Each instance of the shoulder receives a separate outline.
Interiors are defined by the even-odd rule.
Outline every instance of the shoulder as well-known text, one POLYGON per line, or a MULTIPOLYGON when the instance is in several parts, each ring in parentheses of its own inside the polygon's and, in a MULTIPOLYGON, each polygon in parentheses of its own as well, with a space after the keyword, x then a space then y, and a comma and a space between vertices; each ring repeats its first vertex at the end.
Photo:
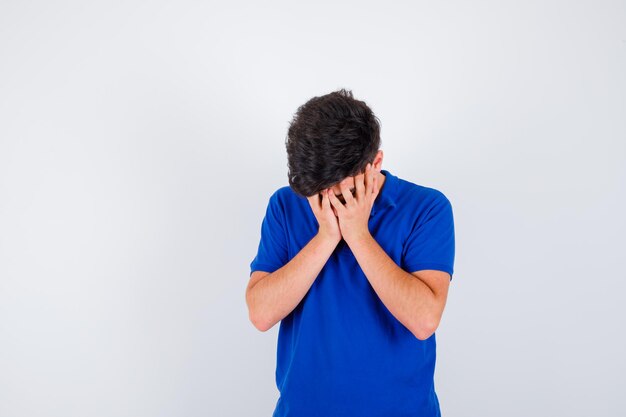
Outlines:
POLYGON ((286 212, 290 211, 296 207, 304 204, 308 204, 307 199, 295 193, 289 185, 278 187, 270 196, 268 205, 274 210, 281 212, 286 212))
POLYGON ((289 185, 285 185, 287 186, 282 186, 278 188, 274 191, 270 197, 270 200, 274 202, 283 206, 287 206, 295 203, 299 200, 304 198, 295 193, 289 185))
POLYGON ((441 189, 417 183, 404 179, 399 178, 397 182, 398 191, 397 198, 398 215, 406 224, 411 226, 411 229, 415 229, 434 218, 452 218, 452 207, 450 201, 447 196, 441 189))
POLYGON ((451 205, 450 201, 444 192, 437 188, 432 187, 415 183, 406 179, 398 178, 398 197, 404 200, 410 206, 414 207, 417 205, 425 209, 435 206, 446 205, 451 205))

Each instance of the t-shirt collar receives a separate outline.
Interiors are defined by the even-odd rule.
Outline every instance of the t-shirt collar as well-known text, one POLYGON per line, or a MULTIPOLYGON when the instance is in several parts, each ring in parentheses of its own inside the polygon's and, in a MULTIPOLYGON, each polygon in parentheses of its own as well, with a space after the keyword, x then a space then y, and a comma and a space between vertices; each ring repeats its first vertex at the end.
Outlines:
POLYGON ((395 207, 396 203, 398 187, 398 177, 394 175, 387 170, 381 168, 381 173, 386 176, 383 186, 380 190, 378 195, 371 210, 370 217, 376 215, 376 213, 387 207, 395 207))

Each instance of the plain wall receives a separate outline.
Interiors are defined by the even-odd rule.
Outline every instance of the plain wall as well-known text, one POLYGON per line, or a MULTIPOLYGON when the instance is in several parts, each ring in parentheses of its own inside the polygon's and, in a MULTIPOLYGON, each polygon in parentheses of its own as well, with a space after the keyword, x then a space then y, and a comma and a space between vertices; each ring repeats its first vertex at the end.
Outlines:
POLYGON ((455 273, 437 339, 436 388, 444 416, 619 416, 626 408, 625 274, 623 267, 626 201, 626 4, 622 1, 278 2, 126 1, 89 2, 3 1, 0 5, 0 417, 67 416, 270 416, 278 397, 274 378, 278 326, 261 333, 249 322, 244 295, 267 201, 273 190, 288 184, 284 140, 293 112, 309 99, 345 87, 371 106, 382 123, 383 167, 401 178, 443 191, 450 200, 455 214, 456 248, 455 273))

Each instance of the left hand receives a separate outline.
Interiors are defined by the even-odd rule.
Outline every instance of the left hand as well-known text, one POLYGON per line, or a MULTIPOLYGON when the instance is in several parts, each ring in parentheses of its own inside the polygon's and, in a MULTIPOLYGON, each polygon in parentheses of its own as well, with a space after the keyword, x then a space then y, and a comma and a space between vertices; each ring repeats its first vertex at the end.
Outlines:
POLYGON ((331 205, 336 211, 342 236, 349 246, 351 241, 357 240, 369 234, 369 226, 368 226, 371 209, 378 194, 377 179, 377 171, 368 164, 364 172, 353 177, 355 184, 355 197, 353 197, 347 185, 341 184, 340 186, 343 197, 346 203, 342 204, 332 191, 329 194, 331 205))

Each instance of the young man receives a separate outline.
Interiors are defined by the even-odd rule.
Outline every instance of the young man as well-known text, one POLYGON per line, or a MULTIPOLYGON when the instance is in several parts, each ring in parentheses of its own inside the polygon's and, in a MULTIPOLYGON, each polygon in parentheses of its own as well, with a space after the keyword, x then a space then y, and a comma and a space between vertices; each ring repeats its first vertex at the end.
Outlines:
POLYGON ((288 155, 289 185, 280 188, 271 195, 261 227, 261 237, 257 253, 250 265, 251 271, 246 297, 250 320, 260 331, 266 331, 280 321, 277 350, 276 383, 280 394, 272 417, 345 416, 408 416, 433 417, 441 415, 434 383, 436 348, 435 332, 441 320, 453 271, 455 246, 453 216, 450 202, 441 191, 404 180, 381 168, 384 153, 380 149, 380 123, 366 104, 353 98, 352 93, 343 89, 311 100, 299 108, 289 128, 286 145, 288 155))

